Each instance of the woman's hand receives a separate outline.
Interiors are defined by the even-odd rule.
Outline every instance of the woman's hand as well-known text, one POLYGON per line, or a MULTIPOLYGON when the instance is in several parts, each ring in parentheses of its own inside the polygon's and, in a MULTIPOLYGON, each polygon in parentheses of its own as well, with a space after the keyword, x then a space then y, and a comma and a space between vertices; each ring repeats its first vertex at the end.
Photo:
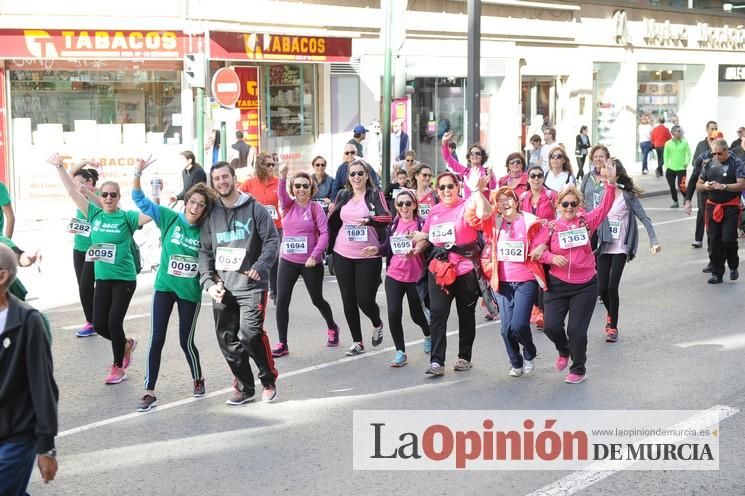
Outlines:
POLYGON ((413 231, 405 235, 415 243, 429 239, 427 233, 422 232, 418 231, 413 231))
POLYGON ((289 168, 287 164, 283 164, 279 169, 280 178, 285 179, 287 178, 289 168))
POLYGON ((545 244, 541 244, 541 245, 536 246, 532 252, 528 253, 528 257, 533 261, 537 261, 539 260, 546 249, 547 248, 545 244))
POLYGON ((56 167, 62 167, 63 165, 63 161, 58 153, 54 153, 47 159, 47 163, 48 163, 55 166, 56 167))
POLYGON ((453 135, 453 131, 449 131, 445 133, 442 138, 442 144, 447 144, 451 139, 453 135))
POLYGON ((607 159, 605 162, 606 174, 606 178, 608 183, 615 183, 617 178, 617 171, 612 159, 607 159))
POLYGON ((141 172, 145 169, 150 165, 156 161, 156 159, 152 159, 152 153, 147 159, 141 158, 139 158, 135 161, 137 162, 136 169, 141 172))
POLYGON ((312 256, 308 258, 305 263, 305 267, 310 268, 314 267, 318 264, 317 263, 314 257, 313 258, 312 256))
POLYGON ((377 256, 379 252, 379 248, 376 246, 370 246, 363 248, 361 252, 362 256, 367 257, 372 257, 377 256))
POLYGON ((568 265, 568 261, 564 256, 560 255, 554 255, 552 258, 551 263, 552 265, 556 265, 558 267, 564 267, 568 265))
POLYGON ((661 245, 657 244, 655 245, 653 245, 650 249, 652 255, 656 255, 656 254, 660 253, 661 249, 661 245))

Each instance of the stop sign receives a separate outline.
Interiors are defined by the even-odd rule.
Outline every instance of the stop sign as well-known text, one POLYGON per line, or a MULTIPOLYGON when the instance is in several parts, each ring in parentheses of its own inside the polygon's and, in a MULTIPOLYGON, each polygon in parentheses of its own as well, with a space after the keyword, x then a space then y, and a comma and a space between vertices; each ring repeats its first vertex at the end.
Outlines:
POLYGON ((237 101, 240 95, 240 80, 235 71, 231 68, 220 68, 213 76, 211 84, 212 94, 219 104, 226 107, 233 107, 237 101))

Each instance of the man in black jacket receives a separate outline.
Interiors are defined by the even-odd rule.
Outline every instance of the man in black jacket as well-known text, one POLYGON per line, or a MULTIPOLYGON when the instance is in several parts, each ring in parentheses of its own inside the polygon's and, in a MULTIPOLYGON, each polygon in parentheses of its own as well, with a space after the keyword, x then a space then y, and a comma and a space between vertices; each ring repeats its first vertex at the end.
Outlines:
MULTIPOLYGON (((711 158, 710 151, 710 143, 719 136, 718 125, 716 121, 708 121, 706 125, 707 136, 697 144, 696 148, 693 155, 693 172, 688 182, 684 205, 686 212, 690 215, 691 206, 693 195, 696 192, 698 207, 694 242, 690 245, 695 248, 701 248, 703 244, 704 226, 704 207, 707 197, 708 192, 697 192, 695 186, 703 166, 703 161, 711 158)), ((705 272, 710 272, 710 266, 706 266, 705 272)))
POLYGON ((39 312, 8 293, 8 288, 15 278, 17 270, 17 257, 9 247, 2 245, 0 249, 0 494, 12 496, 25 494, 36 457, 42 479, 46 482, 53 480, 57 471, 56 451, 54 441, 57 431, 57 412, 58 390, 53 376, 50 337, 45 321, 39 312))

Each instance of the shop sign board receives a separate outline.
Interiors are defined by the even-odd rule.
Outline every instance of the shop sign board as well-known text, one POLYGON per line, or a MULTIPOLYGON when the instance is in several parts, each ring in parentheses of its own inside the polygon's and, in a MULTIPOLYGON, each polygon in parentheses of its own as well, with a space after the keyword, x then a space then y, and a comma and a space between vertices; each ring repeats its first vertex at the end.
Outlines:
POLYGON ((241 94, 235 106, 240 110, 240 119, 238 125, 238 129, 244 133, 244 141, 249 145, 255 149, 259 149, 260 125, 259 84, 259 67, 238 66, 240 67, 233 67, 240 80, 241 94))
POLYGON ((285 35, 262 33, 244 33, 210 32, 210 54, 212 60, 252 60, 285 61, 330 62, 347 62, 351 59, 352 47, 352 40, 348 38, 339 38, 315 36, 285 35))
POLYGON ((740 82, 745 81, 745 66, 731 65, 719 65, 719 82, 740 82))
POLYGON ((102 30, 71 30, 9 29, 0 31, 3 42, 0 46, 0 58, 37 59, 181 59, 185 52, 186 38, 183 33, 175 31, 150 31, 146 30, 132 31, 102 30))
POLYGON ((219 68, 213 76, 211 87, 212 91, 212 95, 218 103, 225 107, 233 107, 238 100, 241 94, 240 80, 235 71, 231 68, 219 68))

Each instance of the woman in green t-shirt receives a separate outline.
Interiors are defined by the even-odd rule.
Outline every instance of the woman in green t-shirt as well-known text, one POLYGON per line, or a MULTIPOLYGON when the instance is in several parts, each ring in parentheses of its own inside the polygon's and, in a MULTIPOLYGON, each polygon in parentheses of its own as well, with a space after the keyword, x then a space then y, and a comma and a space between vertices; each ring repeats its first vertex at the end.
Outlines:
POLYGON ((202 397, 205 393, 205 386, 198 352, 194 340, 202 293, 197 270, 200 244, 200 224, 212 207, 216 194, 206 183, 197 183, 184 194, 184 212, 180 213, 156 204, 146 197, 141 188, 142 171, 153 161, 138 160, 134 173, 132 197, 141 212, 153 219, 160 229, 162 246, 159 269, 155 279, 151 318, 151 332, 144 394, 136 411, 145 412, 151 410, 156 404, 155 387, 161 362, 161 355, 171 314, 175 303, 178 311, 180 343, 191 372, 194 386, 193 397, 202 397))
POLYGON ((113 364, 105 380, 105 384, 118 384, 127 378, 126 371, 131 361, 131 356, 138 342, 133 338, 126 338, 123 325, 123 321, 136 288, 136 279, 137 273, 133 251, 133 232, 152 219, 137 212, 120 210, 119 205, 121 197, 119 184, 108 180, 101 185, 101 208, 90 202, 81 191, 82 185, 73 181, 64 169, 62 160, 58 154, 54 154, 47 162, 57 167, 58 174, 69 195, 91 225, 91 245, 86 253, 86 261, 94 261, 95 288, 93 310, 93 324, 98 334, 112 342, 113 364))

